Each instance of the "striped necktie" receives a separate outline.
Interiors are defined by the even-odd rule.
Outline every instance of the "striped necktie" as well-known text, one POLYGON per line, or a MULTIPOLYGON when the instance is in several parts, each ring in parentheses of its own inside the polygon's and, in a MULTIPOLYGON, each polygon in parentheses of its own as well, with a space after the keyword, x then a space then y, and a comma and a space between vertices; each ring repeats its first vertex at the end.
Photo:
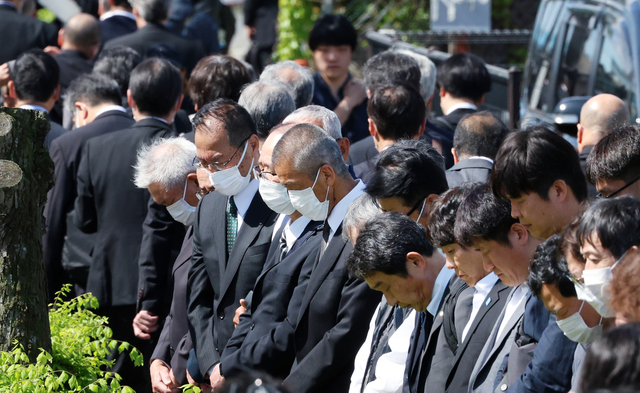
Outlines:
POLYGON ((227 247, 228 255, 230 255, 237 236, 238 219, 237 218, 237 208, 233 198, 233 196, 230 196, 226 214, 227 216, 227 247))

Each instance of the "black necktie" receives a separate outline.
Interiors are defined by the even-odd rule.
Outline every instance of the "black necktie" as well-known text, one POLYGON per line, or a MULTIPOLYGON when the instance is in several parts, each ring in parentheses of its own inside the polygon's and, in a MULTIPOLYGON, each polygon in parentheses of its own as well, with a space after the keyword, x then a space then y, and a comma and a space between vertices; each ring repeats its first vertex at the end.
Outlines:
POLYGON ((331 227, 326 220, 323 229, 323 238, 321 251, 320 255, 321 257, 324 253, 327 247, 329 241, 329 237, 331 232, 331 227))
POLYGON ((279 262, 283 260, 287 254, 288 250, 286 239, 286 230, 287 229, 283 230, 282 234, 279 240, 279 262))

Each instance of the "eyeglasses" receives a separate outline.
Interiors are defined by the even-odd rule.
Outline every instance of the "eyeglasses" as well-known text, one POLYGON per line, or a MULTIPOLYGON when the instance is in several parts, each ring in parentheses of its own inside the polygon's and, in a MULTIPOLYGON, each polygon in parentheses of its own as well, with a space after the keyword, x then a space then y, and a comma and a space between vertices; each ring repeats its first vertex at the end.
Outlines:
POLYGON ((639 176, 634 179, 616 191, 606 196, 605 196, 600 193, 596 194, 596 198, 600 198, 607 199, 612 198, 619 194, 621 192, 629 187, 639 180, 640 180, 640 176, 639 176))
POLYGON ((247 142, 250 137, 248 137, 241 143, 233 154, 226 162, 222 163, 218 162, 214 162, 209 164, 204 163, 199 157, 195 157, 192 164, 193 166, 199 169, 204 169, 210 172, 213 172, 225 170, 227 165, 231 162, 240 149, 243 148, 244 144, 247 142))
POLYGON ((258 178, 264 179, 269 181, 273 181, 273 177, 277 176, 277 174, 273 172, 269 172, 260 170, 259 166, 254 166, 254 170, 258 178))

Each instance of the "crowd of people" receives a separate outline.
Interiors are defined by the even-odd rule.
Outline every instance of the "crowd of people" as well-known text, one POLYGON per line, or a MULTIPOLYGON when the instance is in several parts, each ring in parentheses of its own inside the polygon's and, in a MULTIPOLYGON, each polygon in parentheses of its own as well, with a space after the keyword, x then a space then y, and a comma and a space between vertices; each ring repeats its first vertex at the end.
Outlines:
MULTIPOLYGON (((598 94, 583 104, 575 147, 550 125, 539 123, 511 131, 493 112, 479 110, 492 83, 483 60, 471 54, 454 54, 437 67, 428 58, 409 51, 388 50, 371 57, 363 67, 363 84, 353 78, 348 70, 357 41, 356 31, 344 16, 328 15, 319 18, 309 36, 317 73, 290 60, 264 66, 263 72, 224 54, 207 55, 198 40, 175 36, 162 23, 168 16, 167 0, 108 1, 115 15, 137 21, 129 31, 106 42, 102 22, 84 13, 70 18, 58 36, 60 48, 43 50, 51 31, 41 26, 33 46, 13 53, 0 68, 4 106, 42 111, 52 123, 45 144, 55 165, 55 182, 45 205, 44 261, 50 298, 66 283, 72 283, 74 296, 90 292, 100 301, 96 313, 107 317, 115 339, 129 342, 145 354, 145 367, 134 367, 126 352, 113 351, 113 370, 138 392, 178 392, 186 382, 214 392, 368 393, 627 392, 640 390, 640 254, 640 127, 631 123, 627 104, 611 94, 598 94), (432 115, 436 95, 444 116, 432 115)), ((16 1, 0 1, 0 13, 19 15, 16 1)))

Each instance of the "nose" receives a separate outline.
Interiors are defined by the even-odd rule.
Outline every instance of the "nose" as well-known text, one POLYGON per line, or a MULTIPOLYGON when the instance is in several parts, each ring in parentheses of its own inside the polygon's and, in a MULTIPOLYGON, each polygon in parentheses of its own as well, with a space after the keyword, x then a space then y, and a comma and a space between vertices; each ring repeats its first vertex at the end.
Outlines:
POLYGON ((511 201, 511 215, 513 218, 517 218, 521 217, 521 213, 519 207, 515 202, 511 201))
POLYGON ((455 268, 455 264, 453 258, 453 256, 447 253, 445 258, 446 264, 445 262, 447 269, 453 269, 455 268))
POLYGON ((384 294, 384 296, 387 302, 390 306, 395 306, 397 303, 397 299, 396 299, 392 296, 388 294, 384 294))
POLYGON ((482 256, 482 260, 483 266, 486 271, 494 271, 492 270, 496 267, 495 266, 487 256, 483 254, 482 256))

